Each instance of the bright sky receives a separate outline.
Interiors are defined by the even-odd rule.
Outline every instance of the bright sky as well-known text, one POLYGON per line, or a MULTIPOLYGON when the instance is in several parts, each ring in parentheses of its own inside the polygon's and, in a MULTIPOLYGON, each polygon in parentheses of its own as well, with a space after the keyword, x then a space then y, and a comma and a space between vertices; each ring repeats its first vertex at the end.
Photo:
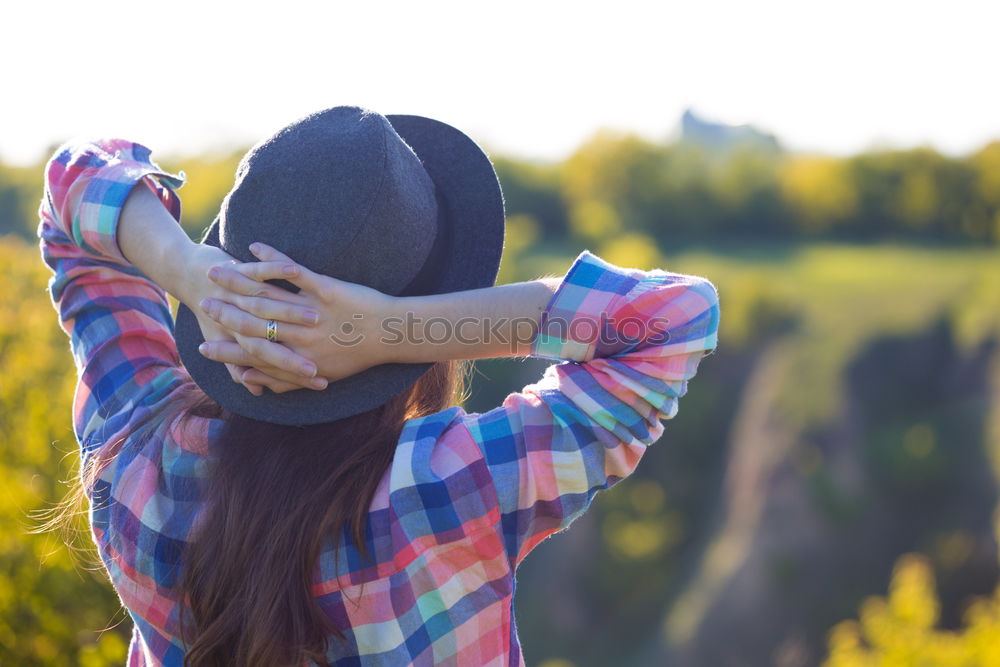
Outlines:
POLYGON ((1000 137, 1000 89, 996 48, 1000 4, 989 0, 844 0, 820 3, 797 0, 646 2, 616 0, 600 3, 539 0, 362 2, 241 1, 93 2, 10 2, 0 28, 3 98, 0 108, 0 159, 21 164, 42 158, 50 146, 74 135, 116 135, 144 143, 158 155, 250 144, 304 114, 333 105, 356 104, 384 113, 411 113, 434 117, 457 126, 492 151, 532 158, 561 159, 600 126, 634 130, 657 140, 671 137, 686 106, 712 120, 731 123, 749 122, 774 133, 790 148, 848 154, 878 143, 899 146, 928 143, 956 155, 1000 137))

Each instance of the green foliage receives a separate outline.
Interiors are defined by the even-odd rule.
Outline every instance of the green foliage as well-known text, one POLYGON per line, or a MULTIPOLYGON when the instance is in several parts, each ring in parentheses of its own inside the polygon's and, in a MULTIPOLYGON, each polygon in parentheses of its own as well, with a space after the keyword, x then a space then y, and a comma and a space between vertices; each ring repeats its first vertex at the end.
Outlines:
POLYGON ((0 236, 7 234, 16 234, 27 238, 35 233, 37 226, 37 213, 42 193, 43 165, 35 167, 13 167, 0 163, 0 236))
POLYGON ((849 160, 849 170, 859 204, 858 215, 848 223, 859 236, 894 235, 911 238, 991 240, 984 225, 968 222, 976 211, 985 207, 985 202, 976 199, 975 188, 977 176, 974 162, 945 158, 929 147, 904 151, 886 151, 860 155, 849 160))
MULTIPOLYGON (((709 276, 720 291, 720 350, 705 361, 662 441, 651 447, 636 475, 601 496, 585 529, 595 536, 563 552, 553 543, 551 561, 529 559, 523 570, 519 606, 520 632, 527 655, 556 655, 585 665, 615 664, 615 650, 659 635, 662 609, 679 610, 677 591, 693 578, 691 568, 712 562, 710 551, 697 549, 717 528, 717 505, 727 492, 718 478, 729 464, 726 447, 733 447, 735 401, 749 401, 739 366, 777 342, 782 362, 768 365, 777 403, 773 417, 794 432, 794 448, 779 476, 800 478, 807 493, 797 499, 832 533, 858 535, 858 525, 869 520, 878 493, 887 495, 879 548, 891 552, 856 563, 857 541, 845 540, 817 558, 792 551, 774 553, 789 598, 805 594, 807 579, 832 570, 847 584, 839 597, 820 596, 803 603, 816 640, 881 581, 875 564, 889 564, 902 551, 930 548, 935 538, 922 529, 955 530, 965 518, 961 500, 948 504, 947 498, 973 485, 970 468, 992 475, 974 460, 984 441, 974 430, 986 406, 956 399, 954 388, 941 397, 941 384, 906 382, 912 371, 933 375, 936 368, 958 363, 941 356, 934 337, 923 349, 925 333, 938 331, 943 313, 963 323, 963 351, 1000 333, 1000 291, 1000 267, 995 249, 835 243, 714 245, 664 254, 647 243, 634 242, 635 232, 610 237, 595 249, 616 263, 709 276), (553 634, 549 597, 531 590, 556 576, 552 568, 573 568, 575 589, 560 604, 579 604, 584 623, 553 634), (892 373, 892 381, 859 397, 857 384, 848 384, 848 370, 879 341, 890 341, 889 349, 903 349, 897 340, 914 343, 925 356, 872 354, 881 363, 873 374, 892 373), (858 439, 832 442, 815 439, 843 418, 837 408, 853 397, 885 420, 858 423, 858 439), (830 452, 853 448, 866 481, 845 485, 843 462, 830 452), (919 527, 894 551, 897 523, 919 527), (585 622, 601 622, 605 643, 586 634, 585 622), (558 560, 588 548, 587 564, 567 564, 558 560)), ((572 254, 529 245, 504 257, 504 279, 519 279, 566 269, 572 254)), ((520 376, 504 376, 491 369, 488 378, 503 385, 476 409, 489 409, 520 381, 534 379, 532 366, 520 376)), ((995 498, 977 496, 989 512, 995 498)), ((788 610, 768 609, 761 613, 777 615, 788 610)), ((631 664, 674 664, 638 660, 631 664)))
MULTIPOLYGON (((782 419, 807 429, 828 423, 844 391, 844 370, 872 340, 923 331, 945 314, 961 347, 971 349, 1000 332, 1000 264, 992 244, 1000 240, 1000 141, 963 159, 947 158, 930 149, 873 152, 848 158, 789 154, 747 144, 722 152, 688 141, 662 145, 630 134, 600 132, 561 164, 543 164, 493 157, 506 197, 508 227, 502 283, 563 272, 581 245, 620 265, 708 275, 719 288, 722 306, 720 352, 705 364, 676 421, 667 427, 686 467, 676 467, 655 447, 641 475, 610 490, 592 511, 599 552, 592 555, 580 597, 595 609, 616 610, 601 620, 607 635, 639 642, 658 631, 664 604, 683 575, 685 549, 710 537, 703 509, 718 499, 731 409, 740 399, 739 365, 777 337, 790 361, 775 373, 782 419), (979 247, 931 247, 846 243, 855 240, 962 241, 979 247)), ((68 345, 44 290, 48 274, 33 243, 42 169, 0 166, 0 235, 0 273, 9 289, 0 302, 0 540, 0 664, 122 664, 131 626, 103 572, 81 569, 96 553, 72 555, 56 535, 30 535, 25 531, 39 522, 35 513, 61 499, 77 476, 76 445, 70 425, 74 376, 68 345)), ((883 489, 908 507, 942 476, 959 474, 948 466, 958 452, 977 444, 962 425, 973 422, 965 412, 915 411, 910 400, 865 434, 866 461, 883 489)), ((937 630, 926 570, 901 564, 899 590, 921 590, 918 612, 893 611, 912 602, 883 602, 883 611, 840 626, 831 637, 831 665, 916 664, 892 652, 912 636, 929 654, 996 626, 996 602, 982 603, 959 638, 937 630)), ((212 222, 233 180, 239 153, 159 161, 163 168, 188 175, 181 194, 184 227, 196 238, 212 222)), ((862 511, 859 498, 839 488, 820 449, 803 437, 795 459, 795 473, 808 478, 814 503, 826 520, 844 523, 862 511)), ((580 664, 614 663, 596 637, 578 637, 560 646, 533 632, 531 618, 548 623, 554 607, 525 587, 519 617, 527 654, 545 657, 543 645, 580 664)), ((485 365, 473 388, 478 410, 495 406, 508 391, 536 378, 541 364, 485 365)), ((89 544, 85 516, 77 517, 83 545, 89 544)), ((952 647, 946 657, 977 655, 952 647)))
MULTIPOLYGON (((691 141, 657 143, 629 133, 601 129, 561 163, 530 162, 499 155, 492 158, 504 190, 507 214, 532 216, 541 242, 561 242, 568 239, 596 246, 622 233, 636 234, 665 251, 681 242, 757 238, 788 239, 801 238, 942 240, 981 243, 1000 242, 1000 142, 990 144, 965 158, 948 158, 929 148, 872 151, 847 158, 781 152, 771 144, 741 143, 724 150, 691 141)), ((160 159, 162 167, 188 174, 182 193, 185 228, 197 238, 214 219, 233 182, 240 152, 160 159)), ((21 169, 0 164, 0 233, 14 233, 29 238, 34 233, 41 178, 41 165, 21 169)))
POLYGON ((829 635, 829 654, 824 667, 886 667, 901 666, 942 667, 991 667, 1000 663, 1000 587, 993 597, 974 600, 965 613, 965 626, 956 632, 936 629, 941 609, 936 594, 933 569, 924 557, 912 554, 899 559, 893 574, 888 597, 871 597, 861 605, 859 619, 844 621, 835 626, 829 635))
POLYGON ((494 168, 502 185, 505 198, 507 216, 530 215, 535 219, 540 235, 549 240, 565 238, 567 219, 564 201, 559 195, 558 185, 559 171, 557 165, 539 164, 520 161, 501 156, 493 157, 494 168))
MULTIPOLYGON (((876 337, 925 328, 953 303, 957 318, 969 308, 960 298, 974 285, 979 302, 1000 303, 1000 268, 994 251, 985 249, 932 250, 886 246, 815 245, 797 247, 760 245, 709 251, 691 250, 665 257, 635 233, 604 241, 616 263, 709 275, 719 288, 723 309, 720 353, 703 365, 697 390, 685 397, 680 417, 668 426, 672 446, 683 450, 687 468, 657 465, 669 448, 654 447, 642 475, 614 487, 592 509, 602 551, 592 554, 593 577, 587 594, 598 610, 612 603, 621 606, 611 631, 616 638, 630 632, 639 642, 657 622, 655 614, 679 573, 684 548, 705 533, 700 512, 719 493, 712 484, 723 456, 727 428, 721 406, 740 391, 729 375, 734 352, 751 351, 768 337, 785 336, 787 352, 797 358, 792 377, 778 376, 792 415, 819 424, 838 395, 843 369, 862 344, 876 337)), ((0 243, 0 266, 10 291, 0 303, 0 445, 2 449, 0 517, 0 660, 5 664, 122 664, 130 625, 103 573, 83 570, 88 560, 60 545, 60 535, 27 535, 37 520, 30 514, 61 499, 76 476, 76 445, 69 425, 74 378, 68 346, 44 289, 48 274, 34 246, 9 236, 0 243)), ((888 478, 918 485, 934 476, 946 436, 968 420, 943 414, 900 415, 873 439, 871 453, 888 478)), ((572 255, 564 249, 548 253, 538 221, 528 214, 514 214, 502 274, 505 281, 565 270, 572 255)), ((806 447, 801 462, 802 474, 814 479, 818 505, 839 521, 853 513, 857 499, 830 485, 825 459, 806 447)), ((488 384, 494 391, 477 409, 495 406, 506 392, 535 377, 540 368, 512 365, 530 378, 489 371, 473 388, 480 396, 488 384)), ((975 326, 977 340, 996 332, 999 309, 980 314, 975 326)), ((543 657, 543 641, 526 622, 521 631, 528 652, 543 657)), ((519 596, 539 612, 547 618, 546 601, 533 597, 529 586, 519 596)), ((579 661, 584 656, 567 645, 561 654, 579 661)))
POLYGON ((48 270, 41 262, 36 248, 13 237, 0 237, 0 278, 6 289, 0 304, 0 458, 0 626, 0 665, 58 665, 77 664, 96 667, 123 664, 131 627, 104 573, 93 569, 97 555, 91 543, 85 515, 77 516, 78 548, 84 550, 75 554, 61 542, 61 534, 28 534, 28 530, 41 524, 39 513, 51 509, 76 481, 78 467, 77 447, 71 424, 71 407, 75 376, 66 335, 59 329, 55 312, 45 292, 48 270))
POLYGON ((182 201, 182 224, 192 237, 199 239, 214 220, 220 210, 224 196, 232 188, 235 178, 235 174, 242 152, 204 155, 194 159, 178 159, 169 158, 158 162, 163 168, 174 173, 183 171, 186 177, 184 184, 178 193, 182 201))
POLYGON ((852 182, 847 162, 841 159, 824 156, 803 155, 790 157, 783 162, 779 175, 779 180, 782 193, 792 215, 798 218, 806 234, 822 233, 831 229, 846 226, 857 212, 858 194, 852 182))

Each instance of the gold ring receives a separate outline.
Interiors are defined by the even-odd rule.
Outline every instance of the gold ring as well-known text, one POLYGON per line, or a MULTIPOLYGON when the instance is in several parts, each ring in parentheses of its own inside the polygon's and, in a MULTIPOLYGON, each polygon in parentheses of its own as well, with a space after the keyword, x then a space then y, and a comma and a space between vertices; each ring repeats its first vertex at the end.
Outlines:
POLYGON ((277 322, 274 320, 267 320, 266 336, 267 340, 273 342, 277 342, 277 322))

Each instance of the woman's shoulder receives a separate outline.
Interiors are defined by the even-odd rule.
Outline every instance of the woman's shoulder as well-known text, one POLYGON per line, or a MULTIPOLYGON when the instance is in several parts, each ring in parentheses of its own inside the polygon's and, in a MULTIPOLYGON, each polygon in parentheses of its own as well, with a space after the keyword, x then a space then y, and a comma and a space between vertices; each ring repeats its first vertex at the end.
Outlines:
POLYGON ((466 423, 468 415, 460 406, 454 406, 440 412, 409 420, 404 424, 390 469, 388 483, 388 503, 410 537, 417 537, 416 533, 450 534, 456 537, 471 534, 487 526, 493 527, 499 519, 497 497, 480 448, 474 439, 466 423))
POLYGON ((477 450, 468 431, 462 424, 466 413, 460 406, 453 406, 437 413, 407 420, 404 424, 399 437, 390 470, 389 485, 390 494, 442 484, 467 467, 475 464, 477 450))

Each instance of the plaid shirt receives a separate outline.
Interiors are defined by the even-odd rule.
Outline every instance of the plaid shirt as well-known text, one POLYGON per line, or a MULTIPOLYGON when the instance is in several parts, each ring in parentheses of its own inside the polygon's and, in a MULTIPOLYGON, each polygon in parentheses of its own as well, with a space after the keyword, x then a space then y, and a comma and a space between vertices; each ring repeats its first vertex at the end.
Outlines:
MULTIPOLYGON (((314 591, 322 607, 347 633, 347 641, 331 640, 327 659, 335 665, 523 665, 512 608, 516 567, 537 544, 568 526, 587 509, 596 493, 632 473, 647 447, 662 435, 661 419, 673 417, 701 358, 715 348, 719 313, 716 289, 704 278, 667 272, 621 269, 585 251, 575 261, 543 315, 533 354, 562 362, 550 365, 538 382, 508 396, 497 409, 470 415, 457 406, 407 423, 369 512, 368 548, 376 564, 363 563, 346 535, 321 554, 314 591)), ((198 481, 208 475, 208 444, 219 432, 221 421, 197 416, 182 423, 170 410, 172 396, 197 388, 178 359, 167 295, 122 256, 115 237, 120 211, 133 185, 151 186, 177 220, 181 213, 174 191, 183 179, 160 171, 143 145, 114 139, 64 144, 48 164, 38 232, 43 259, 54 273, 48 286, 80 374, 74 404, 74 426, 84 460, 107 443, 124 439, 124 446, 101 474, 92 495, 90 517, 94 539, 115 590, 134 622, 128 665, 181 665, 185 648, 178 635, 178 565, 201 508, 198 481), (130 427, 151 417, 152 436, 129 444, 130 427)))

